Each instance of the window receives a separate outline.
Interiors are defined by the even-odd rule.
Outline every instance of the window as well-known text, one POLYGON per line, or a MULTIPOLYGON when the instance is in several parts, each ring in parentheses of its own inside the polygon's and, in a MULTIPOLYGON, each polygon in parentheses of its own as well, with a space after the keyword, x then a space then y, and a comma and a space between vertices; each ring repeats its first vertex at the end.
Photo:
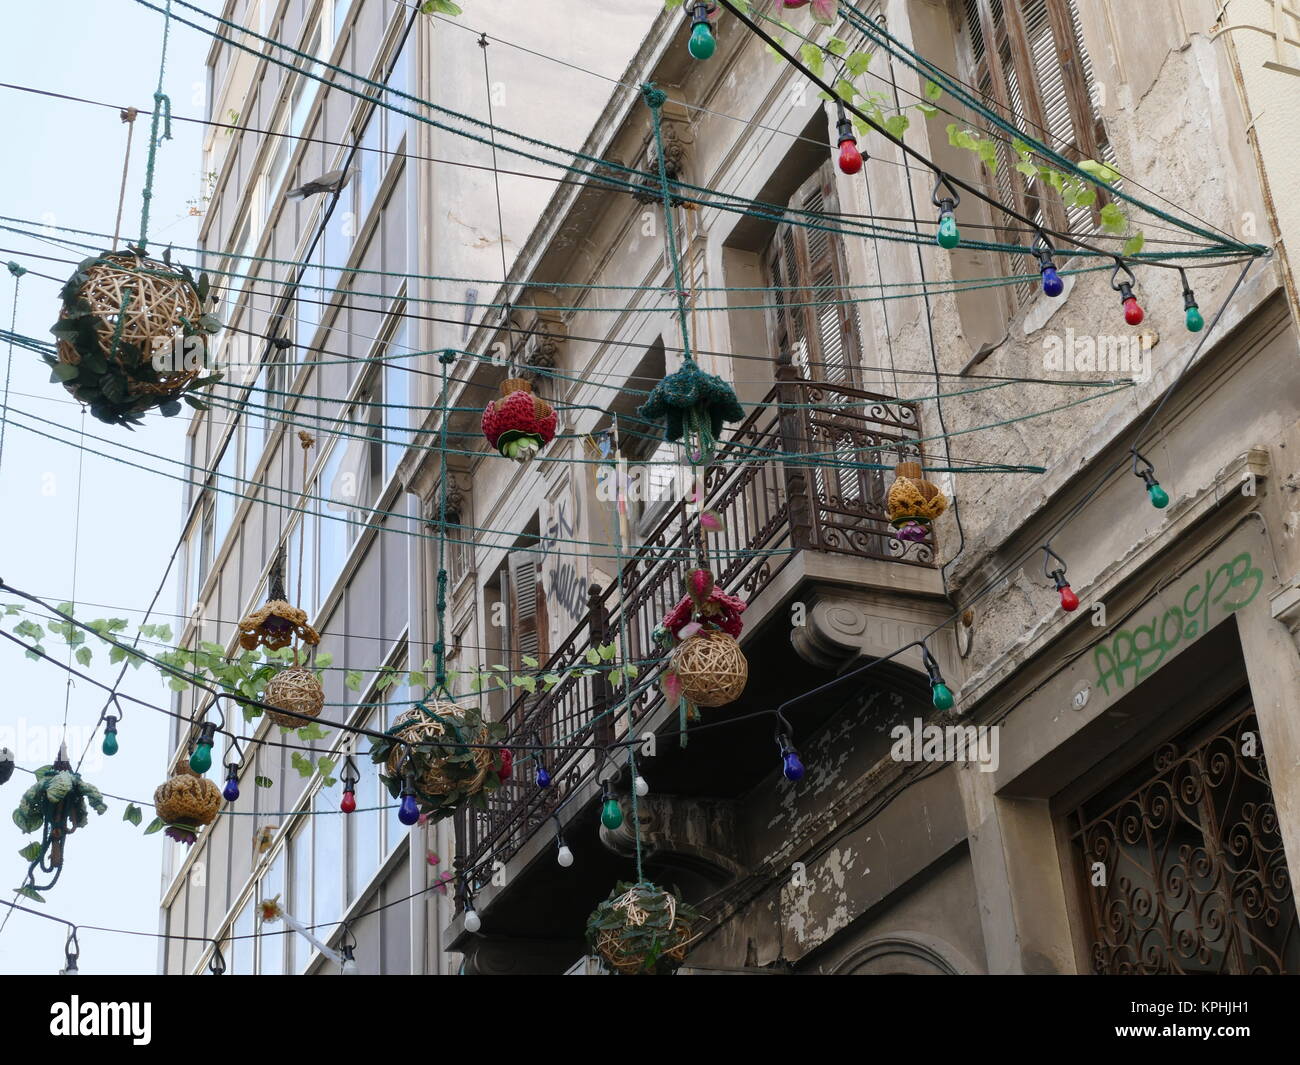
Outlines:
MULTIPOLYGON (((286 941, 292 934, 285 925, 262 926, 259 934, 260 948, 260 972, 264 975, 281 975, 285 972, 286 941)), ((285 873, 287 862, 287 849, 281 848, 261 879, 259 889, 260 897, 263 901, 277 897, 284 905, 285 873)))
MULTIPOLYGON (((306 69, 311 76, 298 76, 290 98, 290 138, 296 140, 300 137, 316 95, 316 90, 320 84, 314 76, 319 76, 323 69, 321 63, 315 62, 304 68, 305 60, 298 60, 299 69, 306 69)), ((324 41, 321 24, 317 20, 301 51, 313 57, 318 57, 322 50, 324 41)))
MULTIPOLYGON (((312 924, 312 822, 314 818, 302 817, 288 843, 291 875, 293 879, 286 910, 306 924, 312 924)), ((302 937, 296 934, 288 937, 289 972, 299 973, 305 966, 310 954, 310 948, 302 937)))
MULTIPOLYGON (((1092 62, 1083 42, 1075 0, 963 0, 967 33, 974 70, 972 81, 985 100, 1030 134, 1067 158, 1115 162, 1105 127, 1095 113, 1095 87, 1092 62)), ((1055 193, 1043 194, 1039 179, 1026 179, 1013 169, 1016 159, 1010 145, 998 141, 999 165, 990 179, 1005 202, 1015 205, 1020 211, 1053 228, 1078 230, 1090 227, 1100 205, 1067 209, 1055 193)))
POLYGON ((1128 774, 1081 805, 1071 817, 1080 888, 1087 901, 1088 955, 1097 974, 1275 974, 1300 972, 1300 925, 1254 710, 1239 702, 1160 747, 1128 774))
POLYGON ((343 879, 346 873, 343 861, 343 838, 344 818, 337 813, 341 799, 341 784, 336 780, 332 787, 318 789, 311 806, 317 815, 310 818, 314 828, 313 895, 313 919, 318 937, 324 939, 328 937, 330 924, 343 918, 343 879))
POLYGON ((549 656, 548 644, 549 626, 542 568, 543 556, 539 551, 517 548, 507 555, 508 608, 511 655, 506 657, 512 669, 528 669, 522 659, 529 657, 541 662, 549 656))
POLYGON ((237 422, 235 429, 226 445, 211 482, 214 499, 213 503, 214 519, 213 542, 216 547, 220 547, 230 529, 243 487, 236 479, 239 466, 240 427, 237 422))
POLYGON ((387 424, 384 431, 385 445, 384 476, 386 480, 392 476, 406 451, 413 434, 408 430, 414 421, 413 413, 407 405, 411 404, 410 381, 410 360, 403 357, 410 352, 408 327, 401 316, 403 308, 399 307, 396 312, 398 323, 389 341, 381 351, 382 363, 383 398, 387 406, 383 408, 382 421, 387 424))
MULTIPOLYGON (((849 283, 842 236, 803 225, 779 224, 766 257, 768 278, 774 288, 772 322, 778 354, 789 358, 806 378, 851 386, 858 380, 862 349, 860 323, 855 304, 843 302, 843 287, 849 283)), ((796 211, 831 214, 839 211, 833 166, 829 162, 820 167, 791 199, 789 207, 796 211)))

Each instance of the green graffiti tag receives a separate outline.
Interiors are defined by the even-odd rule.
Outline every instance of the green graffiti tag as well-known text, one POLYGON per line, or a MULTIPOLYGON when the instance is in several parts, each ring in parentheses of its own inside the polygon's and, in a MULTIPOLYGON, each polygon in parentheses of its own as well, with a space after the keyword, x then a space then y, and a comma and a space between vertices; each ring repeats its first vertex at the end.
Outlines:
POLYGON ((1212 627, 1210 623, 1249 604, 1263 585, 1263 572, 1255 566, 1250 552, 1244 552, 1213 570, 1207 568, 1204 582, 1192 585, 1185 594, 1182 604, 1153 615, 1149 623, 1115 632, 1109 641, 1100 643, 1094 648, 1094 664, 1098 672, 1097 683, 1108 696, 1111 692, 1111 684, 1121 691, 1128 683, 1136 683, 1156 670, 1180 643, 1196 639, 1212 627))

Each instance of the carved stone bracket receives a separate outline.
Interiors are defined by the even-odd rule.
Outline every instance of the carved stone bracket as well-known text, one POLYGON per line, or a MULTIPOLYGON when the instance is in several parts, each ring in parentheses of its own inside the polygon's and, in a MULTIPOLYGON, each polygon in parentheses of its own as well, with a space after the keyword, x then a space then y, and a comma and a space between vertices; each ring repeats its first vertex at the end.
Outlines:
MULTIPOLYGON (((687 153, 694 140, 694 133, 690 123, 690 113, 682 104, 669 100, 662 109, 661 136, 663 144, 664 166, 667 177, 671 180, 678 180, 684 172, 687 153)), ((656 144, 652 132, 647 137, 637 168, 654 175, 658 175, 659 163, 656 144)), ((632 193, 634 198, 645 204, 659 202, 662 198, 662 192, 657 178, 645 180, 642 191, 632 193)))
POLYGON ((518 308, 519 317, 512 356, 519 377, 530 380, 548 376, 538 371, 552 370, 559 365, 564 345, 567 341, 567 328, 561 315, 557 312, 534 311, 527 308, 518 308))
MULTIPOLYGON (((721 874, 717 879, 725 881, 742 874, 744 869, 738 849, 737 805, 734 801, 653 795, 637 798, 637 814, 640 825, 642 858, 653 858, 665 864, 689 864, 698 870, 702 864, 721 874)), ((618 829, 610 830, 602 826, 600 830, 601 841, 609 850, 629 858, 636 853, 636 832, 629 815, 618 829)), ((623 808, 630 815, 631 803, 624 797, 623 808)))

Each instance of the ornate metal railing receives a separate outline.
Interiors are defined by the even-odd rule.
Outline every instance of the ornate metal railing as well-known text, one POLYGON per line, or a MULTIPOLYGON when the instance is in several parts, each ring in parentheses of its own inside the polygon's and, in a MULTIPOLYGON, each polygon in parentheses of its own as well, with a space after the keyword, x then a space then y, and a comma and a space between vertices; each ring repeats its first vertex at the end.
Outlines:
MULTIPOLYGON (((777 385, 720 449, 704 480, 704 507, 721 515, 723 530, 708 537, 702 548, 720 586, 751 601, 803 549, 928 566, 935 556, 930 542, 905 544, 891 537, 883 503, 889 475, 871 464, 890 466, 901 456, 922 457, 915 406, 851 388, 800 379, 784 366, 777 385)), ((569 675, 587 665, 587 651, 616 639, 632 661, 655 658, 652 631, 682 595, 682 578, 698 557, 694 504, 677 500, 646 539, 629 549, 618 581, 606 589, 590 588, 587 618, 549 658, 545 670, 563 676, 545 695, 520 697, 504 713, 510 741, 526 752, 530 745, 560 745, 544 754, 552 786, 539 790, 531 762, 489 796, 486 810, 462 811, 456 821, 458 868, 481 872, 488 858, 506 862, 567 798, 602 767, 595 750, 631 730, 662 701, 653 669, 642 669, 637 679, 611 685, 603 671, 569 675)))

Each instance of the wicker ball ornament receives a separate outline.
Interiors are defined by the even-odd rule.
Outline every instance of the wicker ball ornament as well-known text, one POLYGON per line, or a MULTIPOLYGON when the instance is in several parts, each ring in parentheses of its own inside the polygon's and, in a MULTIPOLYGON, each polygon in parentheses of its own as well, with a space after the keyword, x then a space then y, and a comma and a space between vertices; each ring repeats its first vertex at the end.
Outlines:
POLYGON ((669 668, 679 678, 683 695, 693 704, 703 707, 720 707, 735 701, 744 691, 748 678, 748 663, 736 640, 724 632, 717 630, 707 630, 687 638, 673 651, 669 668))
POLYGON ((222 801, 221 793, 214 782, 193 772, 186 763, 154 792, 154 804, 157 816, 167 824, 166 834, 177 841, 191 844, 196 840, 198 829, 213 822, 218 814, 222 801))
POLYGON ((279 713, 270 709, 265 710, 266 717, 284 728, 299 728, 308 724, 308 718, 316 718, 322 711, 325 700, 323 687, 314 670, 305 666, 290 666, 276 673, 268 682, 261 701, 267 704, 292 713, 279 713))
POLYGON ((551 406, 543 399, 533 394, 530 382, 521 378, 509 378, 501 384, 501 397, 489 402, 482 415, 482 430, 489 443, 505 457, 521 461, 526 459, 555 438, 557 415, 551 406))
POLYGON ((610 968, 622 975, 646 975, 671 973, 684 961, 691 940, 692 925, 699 915, 674 895, 650 883, 622 884, 617 885, 609 898, 600 904, 588 920, 587 933, 589 944, 610 968))
POLYGON ((188 270, 128 252, 111 252, 82 261, 63 289, 59 320, 51 329, 57 339, 57 357, 45 357, 55 379, 80 401, 87 404, 98 419, 111 423, 136 424, 144 411, 157 406, 166 416, 180 412, 178 396, 218 378, 219 374, 204 377, 207 352, 207 336, 221 328, 216 316, 204 313, 208 279, 195 280, 188 270))
MULTIPOLYGON (((463 723, 466 712, 453 702, 435 701, 426 704, 426 709, 417 706, 401 714, 388 731, 400 742, 388 754, 386 766, 390 775, 399 779, 404 773, 409 745, 427 744, 445 738, 447 731, 439 716, 463 723)), ((416 770, 415 786, 422 795, 440 796, 455 792, 474 793, 482 788, 490 771, 494 768, 494 753, 491 748, 479 746, 472 749, 473 771, 467 774, 448 771, 448 760, 432 750, 420 758, 416 770)), ((488 732, 484 729, 467 741, 476 744, 489 744, 488 732)))

